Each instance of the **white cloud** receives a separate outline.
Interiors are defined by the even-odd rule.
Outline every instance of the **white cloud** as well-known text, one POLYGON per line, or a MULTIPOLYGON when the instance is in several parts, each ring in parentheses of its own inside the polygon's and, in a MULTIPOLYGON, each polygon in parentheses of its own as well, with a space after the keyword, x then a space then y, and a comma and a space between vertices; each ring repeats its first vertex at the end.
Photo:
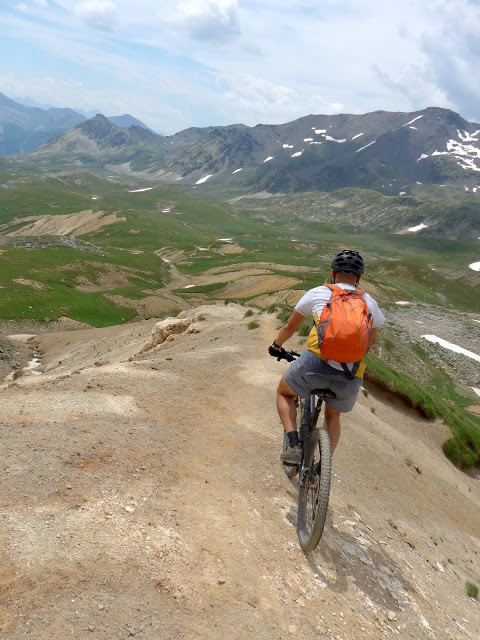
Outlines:
POLYGON ((188 32, 191 37, 198 40, 213 41, 227 41, 240 33, 239 9, 237 0, 183 0, 177 4, 176 20, 177 24, 188 32))
POLYGON ((117 22, 117 7, 116 3, 109 0, 88 0, 76 4, 73 11, 90 26, 102 30, 111 30, 117 22))
MULTIPOLYGON (((473 121, 480 118, 480 86, 473 82, 480 62, 480 26, 478 2, 463 0, 392 0, 386 4, 384 0, 324 0, 156 0, 19 0, 17 7, 24 7, 22 15, 11 11, 0 1, 0 55, 8 56, 10 70, 26 89, 12 94, 27 96, 39 91, 43 77, 57 78, 56 95, 42 95, 42 102, 83 107, 87 110, 99 107, 109 115, 127 111, 160 128, 171 132, 192 125, 271 122, 284 122, 309 113, 367 112, 378 109, 408 111, 433 105, 452 108, 473 121), (73 104, 69 87, 72 80, 82 83, 73 104), (9 49, 3 53, 2 42, 8 35, 9 49), (12 33, 18 38, 18 49, 12 48, 12 33), (28 79, 33 83, 29 92, 28 79)), ((8 95, 5 84, 0 87, 8 95)))

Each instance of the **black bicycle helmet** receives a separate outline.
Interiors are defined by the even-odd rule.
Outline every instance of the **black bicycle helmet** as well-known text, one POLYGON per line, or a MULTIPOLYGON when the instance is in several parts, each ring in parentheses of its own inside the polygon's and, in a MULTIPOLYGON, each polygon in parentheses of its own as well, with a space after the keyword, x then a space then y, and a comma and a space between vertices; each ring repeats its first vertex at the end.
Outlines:
POLYGON ((364 260, 358 252, 351 250, 342 250, 333 259, 331 267, 334 272, 351 273, 357 275, 362 275, 364 272, 364 260))

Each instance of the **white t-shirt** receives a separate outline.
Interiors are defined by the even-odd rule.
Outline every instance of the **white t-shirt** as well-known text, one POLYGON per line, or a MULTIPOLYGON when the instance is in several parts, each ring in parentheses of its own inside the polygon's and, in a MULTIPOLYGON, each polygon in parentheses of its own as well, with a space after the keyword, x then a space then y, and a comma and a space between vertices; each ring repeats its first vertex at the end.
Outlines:
MULTIPOLYGON (((316 312, 319 318, 323 309, 331 298, 332 292, 328 287, 323 285, 309 290, 300 300, 295 307, 296 311, 305 317, 316 312)), ((368 306, 369 310, 372 315, 372 328, 376 328, 380 326, 385 322, 385 318, 378 306, 376 302, 368 293, 364 292, 363 296, 368 306)), ((345 283, 338 283, 337 286, 345 290, 355 290, 355 286, 345 283)), ((328 364, 336 369, 343 370, 341 365, 335 361, 329 359, 328 364)), ((347 363, 348 366, 354 363, 347 363)))

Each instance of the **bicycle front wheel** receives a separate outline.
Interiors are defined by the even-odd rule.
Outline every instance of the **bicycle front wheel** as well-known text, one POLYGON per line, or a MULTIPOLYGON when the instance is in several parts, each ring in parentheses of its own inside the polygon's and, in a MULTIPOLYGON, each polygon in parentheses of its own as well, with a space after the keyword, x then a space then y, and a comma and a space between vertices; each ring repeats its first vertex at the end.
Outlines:
POLYGON ((313 550, 317 545, 322 535, 327 515, 331 476, 331 448, 329 434, 325 429, 321 428, 312 431, 306 445, 304 471, 300 480, 297 529, 301 548, 306 552, 313 550))

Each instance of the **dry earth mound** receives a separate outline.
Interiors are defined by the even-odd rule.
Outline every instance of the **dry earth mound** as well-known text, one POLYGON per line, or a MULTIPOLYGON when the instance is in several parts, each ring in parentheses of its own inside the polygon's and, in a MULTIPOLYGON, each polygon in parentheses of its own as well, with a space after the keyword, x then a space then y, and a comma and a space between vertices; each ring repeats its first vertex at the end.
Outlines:
POLYGON ((10 222, 0 226, 0 231, 5 235, 14 237, 25 236, 57 235, 62 236, 78 236, 96 231, 105 226, 119 222, 123 222, 127 219, 118 217, 114 214, 107 214, 102 211, 85 210, 76 213, 65 215, 50 215, 32 216, 21 218, 17 218, 10 222), (20 225, 18 228, 11 229, 20 225))
POLYGON ((243 306, 219 305, 184 311, 179 319, 140 322, 107 329, 91 329, 38 335, 30 339, 31 348, 41 359, 40 376, 31 372, 2 385, 0 411, 2 452, 0 512, 0 636, 2 640, 57 639, 223 640, 358 639, 477 640, 480 635, 479 603, 467 596, 464 583, 480 579, 480 498, 478 477, 462 474, 447 461, 439 447, 449 432, 442 423, 426 421, 370 391, 344 419, 342 439, 335 457, 330 515, 319 548, 306 557, 299 549, 295 528, 297 484, 287 479, 280 465, 281 430, 274 406, 276 383, 285 366, 268 357, 265 349, 275 334, 276 321, 268 314, 258 316, 259 329, 248 330, 243 306))

